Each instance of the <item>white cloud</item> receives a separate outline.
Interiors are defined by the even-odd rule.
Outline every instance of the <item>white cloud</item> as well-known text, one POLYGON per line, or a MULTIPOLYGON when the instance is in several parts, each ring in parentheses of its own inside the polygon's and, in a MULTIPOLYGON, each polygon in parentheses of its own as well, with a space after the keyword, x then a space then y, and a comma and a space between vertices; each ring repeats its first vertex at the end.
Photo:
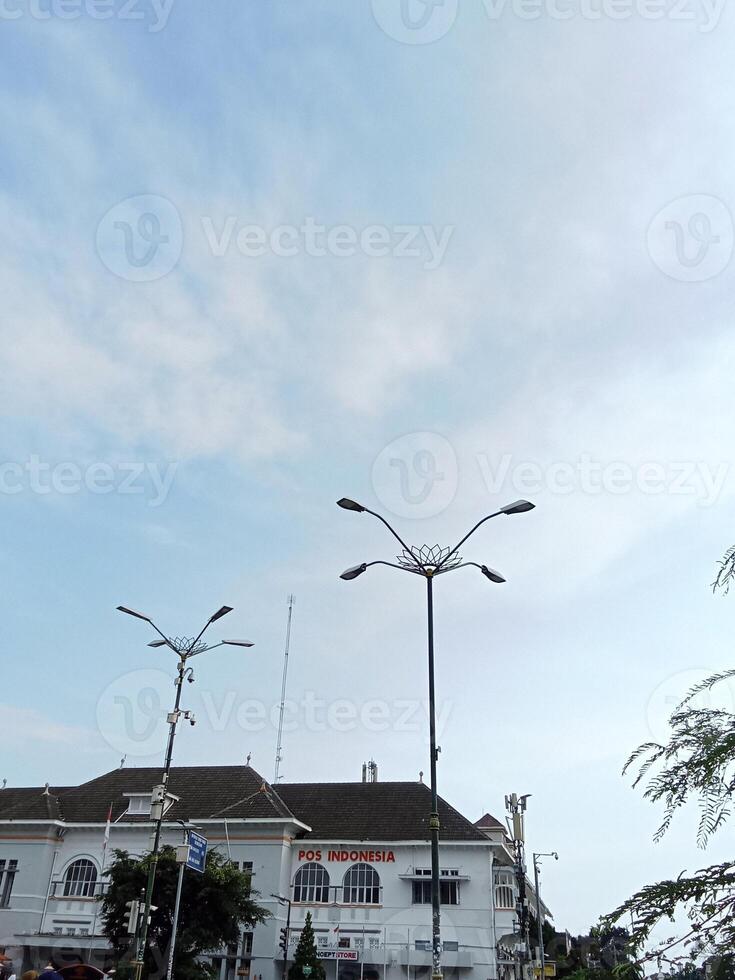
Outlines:
POLYGON ((91 732, 80 727, 67 725, 50 719, 48 715, 36 709, 19 707, 9 704, 0 704, 0 716, 3 733, 3 743, 9 746, 22 747, 30 743, 40 743, 58 746, 73 747, 78 750, 89 746, 91 738, 97 738, 91 732))

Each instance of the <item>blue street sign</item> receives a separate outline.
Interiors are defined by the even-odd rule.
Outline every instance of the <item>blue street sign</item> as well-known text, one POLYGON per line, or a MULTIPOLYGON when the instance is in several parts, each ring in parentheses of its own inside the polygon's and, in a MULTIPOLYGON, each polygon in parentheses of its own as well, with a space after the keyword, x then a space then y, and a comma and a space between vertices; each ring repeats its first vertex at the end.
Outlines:
POLYGON ((207 839, 192 831, 189 831, 189 855, 185 866, 191 869, 203 873, 205 869, 208 842, 207 839))

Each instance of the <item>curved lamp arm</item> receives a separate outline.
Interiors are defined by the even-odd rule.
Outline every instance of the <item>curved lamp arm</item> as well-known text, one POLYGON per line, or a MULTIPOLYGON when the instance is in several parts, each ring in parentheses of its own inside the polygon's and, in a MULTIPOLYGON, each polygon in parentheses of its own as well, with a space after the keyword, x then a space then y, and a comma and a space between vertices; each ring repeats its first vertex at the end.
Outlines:
MULTIPOLYGON (((413 554, 410 548, 382 515, 367 508, 365 508, 365 512, 370 514, 378 519, 383 524, 402 546, 405 551, 413 560, 416 563, 417 567, 423 569, 423 567, 413 554)), ((401 566, 393 566, 397 568, 401 566)))
MULTIPOLYGON (((479 569, 486 578, 497 584, 501 584, 506 582, 506 580, 500 573, 486 565, 482 565, 478 563, 467 561, 450 569, 446 569, 444 573, 469 566, 479 569)), ((437 574, 442 573, 438 571, 437 574)))
POLYGON ((455 554, 465 541, 469 539, 482 524, 504 512, 501 510, 486 516, 477 523, 454 547, 445 557, 440 564, 439 568, 450 558, 455 554))
POLYGON ((410 548, 389 523, 382 515, 349 498, 342 498, 336 502, 341 508, 360 513, 367 513, 376 518, 381 522, 401 545, 405 551, 423 572, 423 567, 413 554, 410 548))
POLYGON ((362 563, 347 569, 340 576, 341 579, 348 581, 355 579, 365 572, 368 568, 377 565, 382 565, 400 570, 412 574, 418 574, 425 575, 422 565, 415 569, 382 560, 377 560, 367 563, 362 563))
POLYGON ((534 509, 535 505, 527 500, 517 500, 480 520, 458 543, 443 560, 439 567, 455 554, 462 544, 472 536, 479 527, 489 520, 502 514, 509 516, 514 514, 521 513, 534 509))

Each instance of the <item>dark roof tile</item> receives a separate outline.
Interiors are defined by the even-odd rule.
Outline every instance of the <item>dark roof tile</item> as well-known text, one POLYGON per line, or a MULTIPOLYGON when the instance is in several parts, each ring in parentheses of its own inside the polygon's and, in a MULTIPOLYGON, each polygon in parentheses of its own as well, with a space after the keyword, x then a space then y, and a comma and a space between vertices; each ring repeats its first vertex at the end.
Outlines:
MULTIPOLYGON (((278 784, 278 793, 292 812, 312 829, 305 837, 321 840, 346 841, 371 841, 426 840, 430 839, 429 824, 431 797, 429 786, 418 782, 355 783, 300 783, 278 784)), ((439 798, 440 839, 458 841, 487 841, 486 837, 456 810, 439 798)))
MULTIPOLYGON (((311 828, 299 836, 321 840, 364 841, 428 840, 431 797, 429 787, 420 782, 350 783, 287 783, 272 787, 250 766, 172 767, 168 791, 178 799, 167 812, 166 820, 219 818, 236 819, 279 818, 297 820, 311 828)), ((148 793, 161 779, 162 769, 144 768, 116 769, 79 786, 53 789, 46 793, 40 788, 8 789, 0 791, 0 819, 63 819, 70 823, 105 823, 111 804, 113 822, 122 817, 128 808, 127 794, 148 793)), ((487 841, 485 835, 445 801, 439 799, 440 838, 449 841, 487 841)))

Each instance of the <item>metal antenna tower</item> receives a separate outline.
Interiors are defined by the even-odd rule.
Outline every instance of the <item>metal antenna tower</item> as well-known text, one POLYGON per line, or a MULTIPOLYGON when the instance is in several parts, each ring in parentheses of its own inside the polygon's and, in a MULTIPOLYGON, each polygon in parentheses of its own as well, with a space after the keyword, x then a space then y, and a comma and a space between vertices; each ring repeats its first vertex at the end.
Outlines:
POLYGON ((276 785, 280 777, 280 764, 282 760, 282 742, 288 666, 292 618, 294 601, 294 595, 289 595, 287 600, 288 606, 288 611, 283 671, 279 717, 278 733, 273 784, 276 785))

